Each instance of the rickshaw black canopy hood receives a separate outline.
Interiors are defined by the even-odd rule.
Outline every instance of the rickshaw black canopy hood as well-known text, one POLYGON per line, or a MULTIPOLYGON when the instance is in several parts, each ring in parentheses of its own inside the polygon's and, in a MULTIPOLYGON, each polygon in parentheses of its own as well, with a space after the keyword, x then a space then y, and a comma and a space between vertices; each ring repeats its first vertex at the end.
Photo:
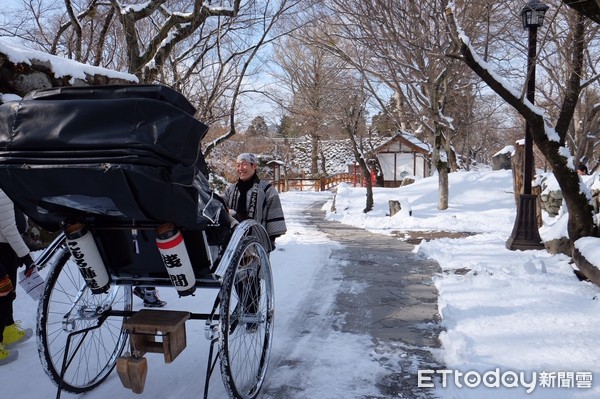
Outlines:
POLYGON ((55 227, 64 217, 86 217, 91 215, 99 219, 108 218, 111 223, 130 220, 142 223, 168 221, 189 227, 195 227, 198 202, 196 182, 200 181, 206 186, 206 179, 198 179, 198 173, 206 175, 206 167, 201 151, 201 141, 209 127, 194 118, 195 109, 182 94, 165 86, 157 85, 126 85, 120 86, 68 87, 41 90, 30 93, 21 100, 0 105, 0 186, 27 215, 46 228, 55 227), (69 198, 67 202, 57 205, 55 198, 69 198))
POLYGON ((105 150, 123 148, 131 149, 138 148, 154 151, 158 155, 184 165, 191 165, 198 161, 200 142, 208 130, 207 126, 194 118, 195 109, 183 95, 165 86, 157 85, 135 85, 127 86, 65 87, 35 91, 25 96, 21 101, 4 104, 0 108, 0 150, 25 150, 42 151, 61 150, 73 152, 80 150, 105 150))

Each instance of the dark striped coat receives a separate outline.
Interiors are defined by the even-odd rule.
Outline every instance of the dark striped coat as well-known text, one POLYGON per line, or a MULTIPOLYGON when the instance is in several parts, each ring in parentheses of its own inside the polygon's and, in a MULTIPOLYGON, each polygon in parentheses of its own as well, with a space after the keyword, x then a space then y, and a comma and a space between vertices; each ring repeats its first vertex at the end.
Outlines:
MULTIPOLYGON (((257 193, 256 208, 254 218, 257 222, 261 223, 272 240, 286 233, 287 229, 284 215, 278 192, 270 183, 259 179, 250 190, 248 190, 246 197, 247 205, 247 209, 250 209, 253 192, 257 193)), ((225 200, 229 209, 237 209, 237 203, 240 199, 237 184, 230 184, 225 191, 225 200)))

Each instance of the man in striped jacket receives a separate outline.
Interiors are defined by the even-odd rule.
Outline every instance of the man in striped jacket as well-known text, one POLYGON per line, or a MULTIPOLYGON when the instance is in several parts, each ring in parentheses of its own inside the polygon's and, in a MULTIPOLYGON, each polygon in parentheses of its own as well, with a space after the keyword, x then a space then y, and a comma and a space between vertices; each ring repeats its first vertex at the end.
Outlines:
POLYGON ((258 160, 254 154, 248 153, 242 153, 237 158, 236 165, 236 169, 238 176, 238 181, 234 184, 229 185, 225 191, 225 198, 231 214, 234 218, 240 222, 244 220, 253 218, 265 228, 270 238, 274 249, 274 243, 276 238, 286 233, 287 230, 283 211, 277 190, 268 182, 260 179, 257 174, 258 160))

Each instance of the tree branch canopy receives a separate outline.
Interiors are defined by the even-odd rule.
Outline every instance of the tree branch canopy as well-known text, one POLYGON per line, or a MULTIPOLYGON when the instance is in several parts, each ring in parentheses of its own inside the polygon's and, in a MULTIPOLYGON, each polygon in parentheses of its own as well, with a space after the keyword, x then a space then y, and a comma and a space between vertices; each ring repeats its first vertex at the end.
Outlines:
POLYGON ((152 81, 156 76, 177 44, 182 42, 194 34, 212 17, 236 17, 240 9, 241 0, 235 0, 232 8, 216 7, 211 7, 209 3, 202 0, 194 0, 194 5, 191 12, 173 12, 165 6, 166 0, 152 0, 147 2, 142 6, 128 5, 122 6, 118 0, 111 0, 112 5, 117 13, 121 16, 120 20, 125 32, 129 67, 129 72, 134 74, 144 81, 152 81), (138 32, 146 25, 146 20, 151 19, 154 25, 158 19, 152 17, 158 12, 165 17, 162 22, 158 22, 158 30, 146 40, 141 39, 138 32))
POLYGON ((568 227, 569 238, 573 242, 580 238, 597 234, 593 218, 593 209, 586 196, 580 188, 580 179, 575 171, 570 158, 570 150, 564 146, 564 139, 578 103, 581 91, 580 78, 583 66, 584 52, 583 40, 585 30, 582 16, 577 17, 572 33, 572 55, 568 66, 570 71, 555 130, 547 126, 542 110, 538 111, 525 99, 518 96, 516 90, 512 89, 503 79, 487 67, 487 63, 480 59, 469 44, 469 40, 459 32, 452 8, 448 7, 445 11, 449 28, 449 33, 460 52, 465 63, 493 90, 524 117, 528 123, 534 142, 551 166, 554 175, 560 187, 569 212, 568 227))
POLYGON ((536 113, 525 103, 526 99, 520 96, 519 92, 501 77, 494 72, 483 59, 481 59, 471 46, 469 40, 463 34, 459 33, 454 16, 453 8, 447 7, 445 11, 449 28, 449 34, 461 55, 460 59, 474 72, 497 94, 507 103, 513 107, 517 112, 527 120, 532 120, 536 118, 543 118, 543 116, 536 113))

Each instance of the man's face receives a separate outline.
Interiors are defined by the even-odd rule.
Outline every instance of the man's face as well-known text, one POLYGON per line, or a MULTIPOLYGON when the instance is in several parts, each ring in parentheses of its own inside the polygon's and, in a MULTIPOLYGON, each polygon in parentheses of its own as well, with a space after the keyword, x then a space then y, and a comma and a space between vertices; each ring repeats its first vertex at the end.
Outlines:
POLYGON ((246 161, 236 162, 236 170, 240 179, 244 181, 246 181, 250 179, 254 174, 257 169, 257 165, 256 164, 252 164, 246 161))

